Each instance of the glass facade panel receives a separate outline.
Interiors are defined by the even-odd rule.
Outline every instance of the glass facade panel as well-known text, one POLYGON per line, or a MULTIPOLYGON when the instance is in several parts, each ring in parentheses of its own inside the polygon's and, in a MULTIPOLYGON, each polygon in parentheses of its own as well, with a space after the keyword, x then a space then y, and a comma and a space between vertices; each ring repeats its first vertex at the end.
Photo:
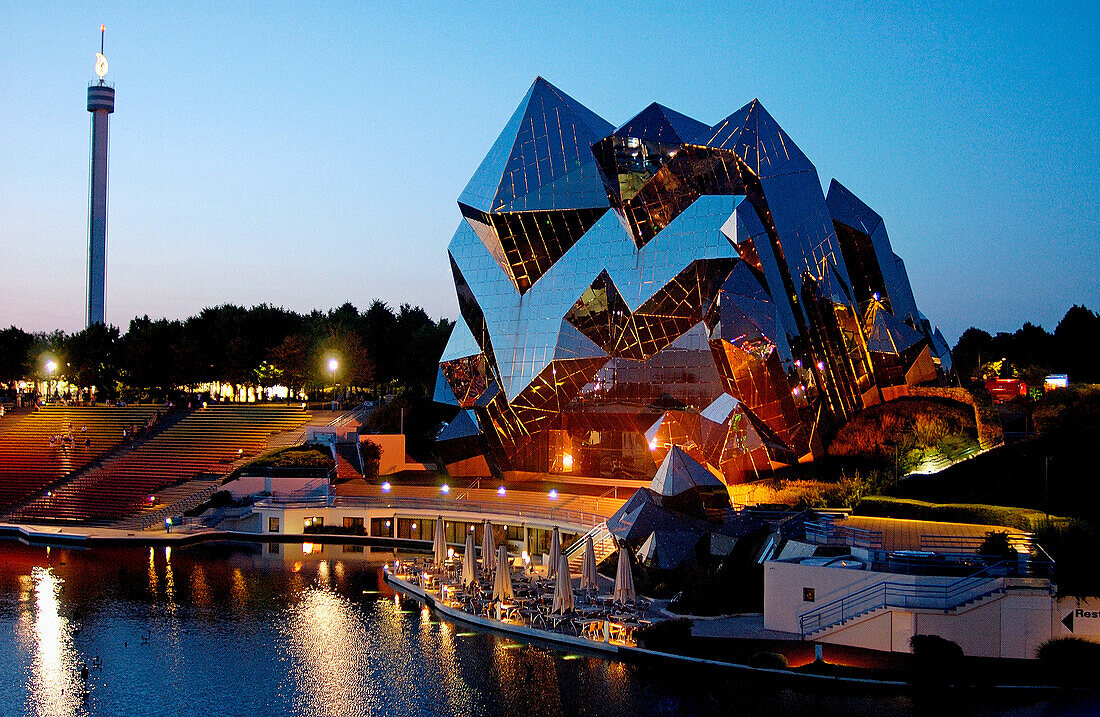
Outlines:
POLYGON ((443 457, 458 460, 479 452, 500 469, 649 479, 672 446, 678 446, 733 484, 822 453, 817 435, 883 396, 880 388, 933 378, 925 364, 930 354, 941 371, 951 367, 945 344, 916 309, 902 262, 892 251, 882 219, 836 181, 824 196, 815 167, 756 100, 711 127, 654 103, 617 129, 541 78, 534 83, 458 201, 464 219, 450 242, 449 254, 463 320, 455 330, 440 363, 436 400, 464 409, 440 436, 443 457))

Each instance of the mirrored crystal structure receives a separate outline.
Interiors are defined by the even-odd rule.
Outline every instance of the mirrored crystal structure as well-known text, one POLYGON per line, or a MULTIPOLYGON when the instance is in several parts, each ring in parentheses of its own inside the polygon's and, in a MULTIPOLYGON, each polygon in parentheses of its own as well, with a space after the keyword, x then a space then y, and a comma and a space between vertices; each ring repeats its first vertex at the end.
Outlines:
POLYGON ((893 253, 882 219, 835 180, 825 197, 815 167, 756 99, 712 127, 654 103, 617 129, 542 78, 537 78, 458 199, 462 219, 448 250, 462 316, 441 359, 434 398, 459 410, 437 441, 445 460, 456 461, 481 452, 496 469, 648 479, 675 446, 731 483, 754 479, 821 454, 819 435, 869 405, 904 394, 910 385, 935 380, 951 367, 947 345, 918 310, 901 259, 893 253))

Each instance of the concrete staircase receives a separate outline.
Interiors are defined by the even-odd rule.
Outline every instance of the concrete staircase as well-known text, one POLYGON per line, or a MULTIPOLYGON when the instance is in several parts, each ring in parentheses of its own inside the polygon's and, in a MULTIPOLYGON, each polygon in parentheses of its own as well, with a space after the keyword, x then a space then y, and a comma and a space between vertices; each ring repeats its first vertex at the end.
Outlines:
POLYGON ((587 537, 592 537, 597 566, 606 558, 617 549, 613 535, 609 532, 605 522, 601 524, 580 537, 563 552, 568 561, 571 572, 580 573, 583 563, 584 549, 587 537))

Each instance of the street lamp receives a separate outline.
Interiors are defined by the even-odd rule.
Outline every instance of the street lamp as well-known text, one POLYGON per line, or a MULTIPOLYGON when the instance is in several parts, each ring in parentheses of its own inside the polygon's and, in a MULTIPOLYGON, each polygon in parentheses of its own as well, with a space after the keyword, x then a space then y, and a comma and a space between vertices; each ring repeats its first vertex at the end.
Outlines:
POLYGON ((46 399, 48 402, 50 395, 49 384, 53 374, 57 368, 57 363, 51 359, 46 362, 45 366, 47 374, 46 389, 46 399))
POLYGON ((336 399, 336 390, 335 373, 338 367, 338 361, 334 358, 330 358, 328 362, 328 368, 332 375, 333 387, 333 392, 332 397, 334 402, 336 399))

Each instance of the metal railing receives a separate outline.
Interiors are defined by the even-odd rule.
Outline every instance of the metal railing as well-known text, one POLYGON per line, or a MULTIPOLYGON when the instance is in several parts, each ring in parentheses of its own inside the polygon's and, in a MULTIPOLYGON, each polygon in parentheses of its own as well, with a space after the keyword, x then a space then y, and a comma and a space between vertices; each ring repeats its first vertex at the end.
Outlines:
POLYGON ((524 506, 508 503, 497 504, 449 499, 401 497, 347 496, 308 498, 295 498, 274 496, 255 503, 255 507, 281 507, 384 508, 405 511, 419 510, 437 512, 454 512, 475 513, 481 515, 501 515, 582 526, 591 528, 604 523, 605 517, 596 514, 560 508, 549 508, 537 506, 524 506))
POLYGON ((883 533, 879 531, 848 526, 838 526, 830 520, 824 519, 818 521, 805 523, 806 541, 818 545, 851 547, 871 549, 882 549, 884 545, 883 533))
POLYGON ((586 533, 580 536, 568 547, 563 550, 562 554, 568 559, 574 555, 583 551, 587 538, 592 537, 594 545, 598 545, 612 535, 607 527, 606 521, 592 528, 586 533))
MULTIPOLYGON (((952 552, 972 552, 977 553, 987 539, 985 536, 931 535, 920 535, 920 549, 925 550, 934 550, 946 549, 952 552)), ((1033 535, 1029 533, 1007 533, 1007 544, 1021 553, 1030 553, 1034 545, 1033 535)))
POLYGON ((912 609, 929 609, 947 612, 985 597, 1006 592, 1005 579, 1001 577, 992 578, 977 574, 946 585, 920 585, 887 581, 878 582, 802 615, 799 619, 802 638, 880 608, 893 607, 912 609))

